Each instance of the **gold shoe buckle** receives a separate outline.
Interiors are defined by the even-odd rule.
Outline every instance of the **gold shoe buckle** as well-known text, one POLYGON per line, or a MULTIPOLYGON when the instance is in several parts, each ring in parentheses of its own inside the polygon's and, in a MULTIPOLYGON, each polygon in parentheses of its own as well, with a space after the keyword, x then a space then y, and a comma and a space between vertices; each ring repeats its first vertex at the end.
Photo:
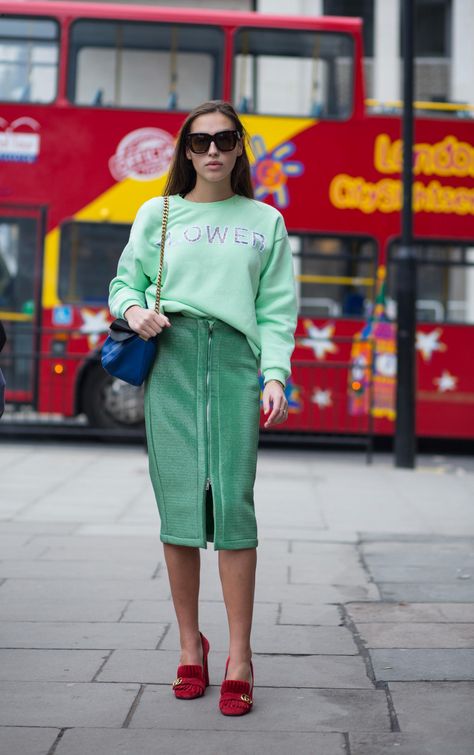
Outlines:
POLYGON ((173 688, 181 684, 182 683, 182 679, 180 676, 173 681, 172 686, 173 688))
POLYGON ((242 694, 241 695, 241 700, 251 705, 253 701, 252 700, 249 695, 248 695, 244 693, 242 694))

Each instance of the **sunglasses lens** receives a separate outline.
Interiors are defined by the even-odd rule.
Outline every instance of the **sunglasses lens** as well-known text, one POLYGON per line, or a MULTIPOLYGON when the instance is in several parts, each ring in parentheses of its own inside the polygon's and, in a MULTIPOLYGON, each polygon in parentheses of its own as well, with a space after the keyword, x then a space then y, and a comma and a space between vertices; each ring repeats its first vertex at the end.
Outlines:
POLYGON ((214 139, 217 147, 221 151, 230 151, 234 149, 236 145, 237 140, 236 131, 224 131, 215 135, 214 139))
POLYGON ((207 152, 211 143, 211 139, 209 135, 196 133, 190 135, 188 141, 189 147, 191 151, 197 154, 201 154, 207 152))

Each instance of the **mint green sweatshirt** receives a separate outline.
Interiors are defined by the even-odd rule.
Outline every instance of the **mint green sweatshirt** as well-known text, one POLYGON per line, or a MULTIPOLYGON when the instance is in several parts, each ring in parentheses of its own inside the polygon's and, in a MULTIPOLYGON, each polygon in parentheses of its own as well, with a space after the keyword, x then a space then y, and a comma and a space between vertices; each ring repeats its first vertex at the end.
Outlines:
MULTIPOLYGON (((275 378, 284 384, 290 373, 290 358, 293 351, 297 312, 291 249, 282 216, 276 209, 261 202, 237 195, 227 200, 205 203, 196 203, 175 195, 170 198, 170 207, 162 282, 161 303, 163 313, 182 312, 191 316, 220 319, 243 333, 260 364, 265 383, 275 378)), ((132 227, 129 241, 120 258, 117 273, 110 285, 109 307, 114 316, 122 317, 129 306, 154 307, 159 260, 163 199, 159 197, 148 200, 141 206, 132 227)))

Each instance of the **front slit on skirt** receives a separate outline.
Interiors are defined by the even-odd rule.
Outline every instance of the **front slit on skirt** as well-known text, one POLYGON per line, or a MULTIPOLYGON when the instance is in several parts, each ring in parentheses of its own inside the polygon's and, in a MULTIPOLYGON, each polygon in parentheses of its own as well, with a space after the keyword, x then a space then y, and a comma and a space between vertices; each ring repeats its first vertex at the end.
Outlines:
POLYGON ((161 521, 160 539, 165 543, 206 548, 208 542, 214 542, 214 549, 239 549, 256 547, 258 543, 253 491, 255 479, 259 428, 260 396, 257 361, 244 334, 221 321, 184 316, 170 313, 171 327, 160 333, 158 356, 145 385, 145 414, 150 474, 161 521))

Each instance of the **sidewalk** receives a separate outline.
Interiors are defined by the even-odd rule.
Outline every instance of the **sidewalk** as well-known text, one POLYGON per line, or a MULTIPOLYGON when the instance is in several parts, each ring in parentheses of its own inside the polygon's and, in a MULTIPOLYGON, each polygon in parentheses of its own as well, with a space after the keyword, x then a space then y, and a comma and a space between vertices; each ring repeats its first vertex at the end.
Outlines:
POLYGON ((256 682, 254 711, 240 719, 224 718, 216 707, 226 656, 226 624, 213 549, 207 549, 202 558, 201 623, 211 643, 210 668, 211 686, 202 700, 177 702, 170 689, 178 658, 178 639, 158 533, 158 517, 147 475, 147 462, 143 449, 77 444, 16 444, 0 443, 0 753, 7 755, 220 755, 342 755, 473 755, 474 744, 474 459, 420 459, 417 471, 394 470, 390 456, 376 457, 373 467, 365 466, 363 454, 270 450, 260 451, 256 501, 260 538, 253 646, 256 682))

